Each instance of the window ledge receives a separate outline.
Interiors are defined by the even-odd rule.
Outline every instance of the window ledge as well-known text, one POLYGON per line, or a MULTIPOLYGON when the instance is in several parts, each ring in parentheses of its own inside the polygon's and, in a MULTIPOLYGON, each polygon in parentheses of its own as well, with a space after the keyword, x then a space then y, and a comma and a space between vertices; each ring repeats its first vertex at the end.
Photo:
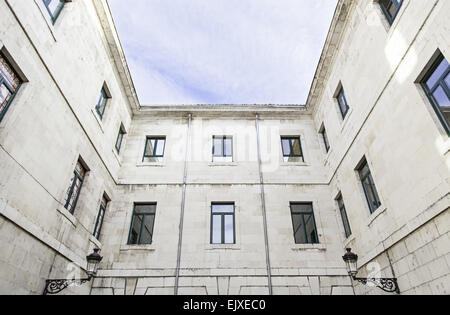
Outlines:
POLYGON ((102 120, 100 118, 98 115, 98 114, 95 109, 91 109, 91 113, 92 113, 100 128, 103 134, 104 133, 105 133, 102 120))
POLYGON ((294 251, 304 251, 313 250, 326 251, 326 245, 324 244, 297 244, 290 248, 294 251))
POLYGON ((69 220, 71 224, 75 227, 76 227, 78 222, 77 218, 73 215, 66 209, 65 208, 61 209, 59 206, 56 210, 61 214, 68 220, 69 220))
POLYGON ((210 244, 204 249, 207 250, 211 251, 218 250, 241 250, 241 246, 237 244, 210 244))
POLYGON ((324 164, 324 166, 328 164, 329 162, 330 157, 333 151, 333 148, 330 148, 328 152, 327 152, 325 156, 323 166, 324 164))
POLYGON ((343 248, 346 249, 344 248, 348 248, 349 244, 355 240, 355 236, 353 234, 351 235, 346 239, 345 240, 343 244, 344 244, 343 248))
POLYGON ((90 238, 89 238, 92 243, 99 249, 102 249, 102 243, 92 235, 90 235, 90 238))
POLYGON ((116 149, 114 147, 112 150, 113 154, 115 157, 120 167, 121 165, 122 167, 122 163, 120 155, 118 154, 116 149))
POLYGON ((141 162, 136 164, 136 167, 166 167, 165 162, 141 162))
POLYGON ((379 216, 387 211, 387 207, 383 206, 380 206, 375 212, 370 215, 367 221, 367 226, 370 227, 373 223, 379 216))
POLYGON ((145 251, 152 252, 156 250, 157 249, 153 246, 155 245, 123 245, 120 247, 120 251, 145 251))
POLYGON ((213 167, 229 167, 238 166, 238 163, 236 162, 209 162, 208 166, 213 167))
POLYGON ((306 167, 310 166, 310 164, 305 162, 282 162, 281 161, 280 166, 285 167, 290 167, 288 166, 295 167, 306 167))
POLYGON ((348 122, 353 113, 353 107, 351 107, 348 112, 345 118, 343 119, 341 129, 341 134, 345 128, 348 124, 348 122))

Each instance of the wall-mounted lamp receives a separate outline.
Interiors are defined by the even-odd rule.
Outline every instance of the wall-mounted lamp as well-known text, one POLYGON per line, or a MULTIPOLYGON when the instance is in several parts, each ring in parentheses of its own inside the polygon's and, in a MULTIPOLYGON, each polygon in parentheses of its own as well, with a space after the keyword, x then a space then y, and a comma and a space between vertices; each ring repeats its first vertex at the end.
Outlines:
POLYGON ((379 288, 386 292, 399 294, 400 292, 396 278, 360 278, 356 277, 358 272, 357 265, 358 256, 352 252, 350 248, 346 248, 347 251, 343 257, 342 257, 346 265, 348 273, 352 278, 352 279, 361 283, 365 285, 369 282, 375 285, 379 288))
POLYGON ((86 257, 87 263, 87 268, 86 272, 89 278, 79 279, 52 279, 46 280, 46 285, 43 294, 44 295, 50 294, 51 295, 57 294, 65 289, 69 286, 74 284, 81 285, 85 283, 90 281, 97 273, 98 265, 103 257, 98 253, 100 249, 94 249, 94 252, 86 257))

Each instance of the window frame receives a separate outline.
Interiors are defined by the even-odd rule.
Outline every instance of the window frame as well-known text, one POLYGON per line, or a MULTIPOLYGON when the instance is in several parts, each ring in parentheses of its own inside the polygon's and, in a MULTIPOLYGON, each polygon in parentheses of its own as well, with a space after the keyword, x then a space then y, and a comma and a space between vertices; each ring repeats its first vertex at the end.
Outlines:
POLYGON ((2 76, 0 71, 0 86, 5 84, 5 86, 11 95, 4 108, 0 113, 0 122, 1 122, 9 109, 13 101, 24 81, 14 68, 12 64, 8 58, 3 52, 4 51, 0 50, 0 57, 6 62, 6 66, 10 69, 17 78, 19 81, 19 83, 16 89, 13 89, 13 88, 9 83, 7 79, 2 76))
POLYGON ((388 8, 387 9, 385 5, 382 1, 384 0, 379 0, 379 4, 383 13, 391 26, 394 22, 403 4, 403 0, 398 0, 399 4, 397 6, 396 0, 388 0, 386 1, 390 1, 391 5, 394 5, 396 9, 393 16, 391 16, 391 15, 388 8))
POLYGON ((143 162, 145 162, 145 159, 148 158, 164 158, 165 153, 166 143, 167 141, 165 136, 147 136, 146 139, 143 156, 142 161, 143 162), (146 155, 146 154, 148 143, 148 142, 152 140, 155 140, 155 146, 153 149, 153 155, 146 155), (158 155, 156 154, 158 146, 159 141, 162 141, 160 140, 164 140, 164 147, 162 153, 162 155, 158 155))
POLYGON ((211 203, 210 234, 210 245, 236 245, 236 206, 234 202, 213 202, 211 203), (225 231, 225 216, 231 216, 233 220, 233 243, 225 243, 226 238, 225 231), (215 216, 220 216, 221 220, 221 243, 213 243, 214 219, 215 216), (214 206, 233 206, 233 213, 225 212, 213 212, 214 206))
POLYGON ((290 209, 293 232, 294 241, 296 245, 315 245, 320 244, 320 242, 314 211, 314 206, 312 202, 290 202, 290 209), (294 221, 294 215, 298 215, 301 216, 302 225, 305 238, 308 241, 305 243, 301 243, 297 242, 296 235, 296 229, 294 221), (312 220, 313 220, 316 242, 313 242, 309 240, 311 238, 307 234, 305 220, 305 215, 310 215, 312 220), (293 206, 297 206, 295 205, 306 205, 310 206, 311 211, 310 212, 302 211, 294 211, 293 206))
POLYGON ((420 81, 420 85, 421 85, 433 108, 445 130, 450 137, 450 123, 446 119, 441 109, 441 107, 433 95, 434 91, 435 92, 440 86, 446 94, 450 100, 450 88, 447 84, 445 80, 448 75, 450 75, 450 64, 447 68, 443 73, 443 75, 438 79, 431 90, 428 86, 427 82, 431 77, 437 69, 444 59, 448 61, 442 53, 439 54, 436 59, 431 65, 423 77, 420 81))
POLYGON ((55 23, 62 11, 67 1, 66 0, 60 1, 60 3, 57 7, 55 11, 56 12, 52 12, 49 6, 52 0, 42 0, 43 3, 46 8, 46 9, 49 14, 53 24, 55 24, 55 23))
POLYGON ((352 235, 352 231, 348 217, 348 216, 343 198, 342 193, 339 193, 338 198, 337 196, 336 200, 340 214, 344 229, 344 231, 346 238, 348 238, 352 235))
POLYGON ((154 240, 154 234, 155 228, 154 230, 156 219, 157 203, 153 202, 149 202, 151 203, 135 203, 133 207, 133 211, 131 221, 130 228, 128 236, 127 245, 132 246, 139 246, 152 245, 154 240), (145 244, 141 243, 142 231, 145 224, 141 224, 140 230, 138 236, 137 242, 136 244, 132 244, 131 242, 131 238, 134 224, 136 216, 142 216, 142 222, 144 222, 146 216, 153 216, 153 223, 151 237, 151 242, 145 244), (154 211, 152 214, 151 212, 140 214, 136 214, 136 207, 138 206, 154 206, 154 211))
POLYGON ((74 170, 74 176, 69 189, 65 203, 64 208, 69 211, 72 215, 76 212, 75 211, 83 186, 88 170, 80 160, 78 160, 74 170), (71 208, 69 210, 70 201, 72 198, 77 181, 77 180, 80 181, 80 185, 76 196, 71 208), (84 172, 83 176, 77 172, 77 168, 78 164, 80 165, 84 172))
POLYGON ((93 236, 98 240, 99 240, 101 233, 102 228, 104 219, 106 212, 108 206, 110 201, 104 193, 101 200, 99 209, 93 233, 93 236), (98 232, 97 230, 98 227, 98 232))
POLYGON ((327 132, 325 126, 323 125, 320 131, 320 133, 322 137, 323 142, 325 147, 326 153, 329 153, 331 146, 329 141, 327 132))
POLYGON ((216 159, 214 158, 231 158, 231 162, 233 162, 234 155, 233 136, 213 136, 212 149, 212 154, 213 162, 219 162, 214 160, 216 159), (222 154, 220 155, 216 154, 215 151, 216 146, 215 145, 215 140, 219 140, 221 141, 222 149, 222 154), (226 141, 224 140, 230 140, 231 142, 231 152, 230 154, 226 154, 226 141))
POLYGON ((342 118, 344 121, 349 112, 350 108, 343 86, 341 86, 338 93, 337 94, 336 98, 337 100, 339 109, 342 116, 342 118), (345 103, 346 104, 342 104, 341 101, 341 94, 345 103), (345 110, 343 109, 343 105, 345 105, 345 110))
POLYGON ((102 120, 103 120, 106 109, 107 106, 110 98, 105 88, 106 87, 102 87, 100 95, 100 97, 96 106, 95 109, 101 121, 102 120))
MULTIPOLYGON (((119 128, 119 132, 116 141, 115 147, 117 154, 120 154, 121 148, 123 143, 123 139, 126 134, 126 132, 122 126, 119 128), (119 140, 120 138, 120 142, 119 140)), ((145 155, 145 152, 144 153, 145 155)))
POLYGON ((368 163, 366 159, 364 158, 360 163, 357 169, 358 174, 363 188, 367 203, 369 207, 369 210, 371 214, 375 213, 382 205, 382 203, 372 175, 372 173, 368 163), (372 195, 374 196, 376 204, 371 201, 369 197, 369 193, 365 184, 366 179, 369 180, 369 185, 371 189, 372 195), (365 167, 367 165, 368 173, 364 175, 363 176, 362 171, 365 167))
MULTIPOLYGON (((301 158, 303 163, 305 162, 304 153, 301 138, 301 136, 281 136, 281 143, 283 159, 288 158, 301 158), (294 149, 293 141, 297 140, 299 141, 300 155, 294 154, 293 155, 294 149), (284 140, 289 140, 290 152, 289 156, 285 153, 283 143, 284 140)), ((289 163, 289 162, 290 161, 286 162, 289 163)))

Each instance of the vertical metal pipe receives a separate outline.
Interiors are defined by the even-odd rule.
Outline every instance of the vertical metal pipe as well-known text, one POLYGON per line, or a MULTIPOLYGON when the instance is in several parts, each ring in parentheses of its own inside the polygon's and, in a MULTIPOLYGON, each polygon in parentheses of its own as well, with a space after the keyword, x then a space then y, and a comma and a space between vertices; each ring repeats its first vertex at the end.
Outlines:
POLYGON ((256 121, 255 121, 257 137, 258 159, 259 170, 260 184, 261 195, 262 211, 263 221, 264 233, 265 247, 266 261, 268 281, 269 293, 271 295, 273 295, 272 281, 271 276, 271 269, 270 256, 268 238, 267 220, 266 211, 265 198, 264 181, 262 169, 261 148, 260 141, 259 120, 259 116, 260 115, 256 114, 256 121))
POLYGON ((179 236, 178 245, 177 260, 175 280, 174 295, 178 295, 179 281, 180 268, 181 260, 181 255, 183 235, 184 216, 185 208, 186 189, 187 183, 187 177, 188 161, 190 146, 190 140, 191 126, 192 116, 193 115, 189 114, 188 119, 188 127, 186 147, 184 165, 184 169, 183 184, 182 193, 181 210, 179 228, 179 236))

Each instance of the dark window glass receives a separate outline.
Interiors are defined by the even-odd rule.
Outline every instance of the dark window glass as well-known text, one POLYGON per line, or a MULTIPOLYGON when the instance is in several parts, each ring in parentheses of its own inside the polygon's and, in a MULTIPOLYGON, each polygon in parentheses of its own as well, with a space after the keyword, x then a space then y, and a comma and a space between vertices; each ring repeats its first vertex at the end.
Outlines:
POLYGON ((94 235, 95 238, 99 239, 104 218, 108 202, 108 200, 106 196, 104 195, 102 198, 95 226, 93 235, 94 235))
POLYGON ((291 203, 291 212, 293 225, 295 244, 315 244, 319 243, 316 225, 313 211, 313 207, 312 203, 291 203))
POLYGON ((165 146, 166 140, 164 137, 147 137, 145 149, 144 153, 143 162, 154 162, 158 161, 162 158, 164 157, 165 146))
POLYGON ((85 178, 86 170, 83 166, 80 161, 78 161, 72 178, 71 183, 67 191, 65 202, 65 208, 72 214, 74 213, 76 206, 81 190, 84 179, 85 178))
POLYGON ((43 2, 47 9, 48 13, 49 13, 53 23, 55 22, 59 15, 62 10, 62 9, 65 4, 66 0, 43 0, 43 2))
POLYGON ((233 162, 233 150, 232 137, 222 136, 214 136, 213 139, 213 162, 233 162))
POLYGON ((364 161, 358 170, 359 174, 363 187, 369 207, 371 213, 375 212, 381 205, 381 203, 378 195, 377 190, 370 171, 367 161, 364 161))
POLYGON ((235 208, 234 204, 212 204, 211 209, 211 244, 235 244, 235 208))
POLYGON ((344 90, 342 87, 337 97, 339 108, 341 112, 343 120, 344 119, 348 113, 349 109, 350 109, 348 104, 347 101, 344 90))
POLYGON ((330 148, 330 146, 327 134, 325 127, 323 127, 321 133, 325 148, 327 153, 329 152, 330 148))
POLYGON ((283 155, 284 161, 287 162, 304 162, 303 150, 302 149, 300 137, 282 137, 281 140, 283 155))
POLYGON ((337 197, 337 201, 344 228, 346 237, 348 238, 352 234, 348 218, 345 206, 342 195, 339 195, 338 199, 337 197))
POLYGON ((101 120, 103 118, 108 101, 108 97, 106 92, 104 88, 102 88, 99 100, 96 106, 96 110, 101 120))
POLYGON ((121 148, 124 136, 126 134, 122 127, 119 129, 119 133, 117 138, 115 147, 118 154, 119 153, 120 153, 121 148))
POLYGON ((443 55, 441 54, 432 66, 422 82, 422 85, 432 104, 434 109, 447 132, 450 136, 450 65, 443 55))
POLYGON ((21 82, 20 78, 18 76, 7 61, 5 57, 0 53, 0 121, 1 121, 9 107, 12 100, 16 94, 20 86, 21 82))
POLYGON ((153 238, 153 232, 155 220, 156 210, 156 204, 136 204, 134 207, 131 225, 128 243, 130 245, 148 245, 152 244, 153 238))
POLYGON ((402 5, 403 1, 404 0, 380 0, 380 2, 379 2, 383 12, 385 15, 389 23, 392 24, 396 17, 402 5))

